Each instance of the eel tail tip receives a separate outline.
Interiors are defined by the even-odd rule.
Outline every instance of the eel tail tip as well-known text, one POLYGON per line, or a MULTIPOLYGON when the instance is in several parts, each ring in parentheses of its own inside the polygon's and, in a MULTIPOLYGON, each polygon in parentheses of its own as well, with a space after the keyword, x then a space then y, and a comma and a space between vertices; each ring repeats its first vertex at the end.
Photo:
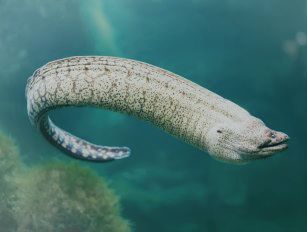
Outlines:
POLYGON ((131 154, 131 149, 127 147, 123 147, 122 149, 121 147, 121 151, 117 153, 117 154, 114 158, 114 159, 118 160, 116 159, 121 159, 129 157, 131 154))

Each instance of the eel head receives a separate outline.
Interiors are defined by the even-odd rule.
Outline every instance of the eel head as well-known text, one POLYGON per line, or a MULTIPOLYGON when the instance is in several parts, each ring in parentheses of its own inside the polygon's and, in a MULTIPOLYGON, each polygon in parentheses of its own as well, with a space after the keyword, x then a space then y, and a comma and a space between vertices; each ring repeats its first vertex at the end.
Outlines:
POLYGON ((287 143, 289 136, 282 132, 276 131, 269 128, 260 120, 254 117, 252 117, 245 121, 224 123, 218 124, 215 126, 207 133, 206 146, 210 155, 219 160, 237 164, 243 164, 253 160, 263 159, 271 156, 276 153, 286 150, 288 146, 287 143))

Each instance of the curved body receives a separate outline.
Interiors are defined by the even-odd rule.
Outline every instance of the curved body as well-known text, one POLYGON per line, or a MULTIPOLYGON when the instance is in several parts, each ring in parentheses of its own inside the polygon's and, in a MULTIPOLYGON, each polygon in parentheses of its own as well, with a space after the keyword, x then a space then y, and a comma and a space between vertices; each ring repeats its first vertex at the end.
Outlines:
POLYGON ((232 102, 182 77, 170 72, 148 64, 128 59, 109 57, 87 56, 89 57, 73 57, 51 62, 34 72, 33 76, 29 78, 26 90, 28 113, 31 122, 39 128, 48 140, 69 154, 82 159, 104 161, 122 158, 129 155, 130 149, 126 147, 108 147, 95 145, 74 136, 55 126, 47 115, 48 111, 61 107, 72 106, 90 106, 99 107, 132 115, 150 122, 171 134, 203 150, 210 150, 211 137, 210 130, 218 125, 241 125, 245 123, 258 121, 245 110, 232 102))

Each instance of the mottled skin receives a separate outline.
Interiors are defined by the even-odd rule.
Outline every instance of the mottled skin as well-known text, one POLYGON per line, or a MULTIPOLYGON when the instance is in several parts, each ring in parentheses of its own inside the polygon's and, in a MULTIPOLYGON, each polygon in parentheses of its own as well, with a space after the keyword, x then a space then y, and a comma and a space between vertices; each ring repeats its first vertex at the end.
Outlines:
POLYGON ((99 107, 128 114, 150 122, 178 138, 203 150, 207 150, 214 158, 234 163, 243 163, 256 159, 264 158, 287 148, 286 142, 289 138, 286 134, 274 131, 266 127, 262 121, 250 115, 247 111, 230 101, 182 77, 157 67, 144 63, 128 59, 109 57, 87 56, 89 57, 73 57, 51 62, 34 72, 33 76, 29 78, 26 91, 28 113, 31 123, 36 125, 46 138, 52 143, 67 153, 77 158, 96 161, 105 161, 127 157, 130 153, 130 149, 126 147, 108 147, 95 145, 74 136, 54 125, 47 115, 48 111, 61 107, 72 106, 90 106, 99 107))

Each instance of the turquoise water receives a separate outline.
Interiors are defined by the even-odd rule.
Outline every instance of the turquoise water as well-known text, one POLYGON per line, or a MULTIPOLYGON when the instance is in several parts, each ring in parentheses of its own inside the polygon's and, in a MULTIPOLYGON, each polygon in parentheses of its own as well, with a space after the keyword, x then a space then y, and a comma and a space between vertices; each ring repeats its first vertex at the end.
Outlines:
POLYGON ((79 55, 107 55, 124 57, 144 61, 177 73, 235 102, 266 122, 269 127, 283 131, 290 135, 291 141, 289 150, 268 159, 241 166, 235 166, 218 162, 205 153, 179 141, 149 124, 124 115, 90 108, 61 110, 52 114, 56 123, 74 134, 96 143, 108 145, 127 145, 133 150, 130 158, 104 164, 95 164, 78 161, 79 165, 89 167, 108 181, 109 185, 120 198, 123 217, 132 223, 134 231, 177 231, 181 232, 216 231, 263 231, 278 232, 307 231, 306 219, 307 215, 307 171, 306 167, 307 111, 307 0, 189 0, 91 0, 87 1, 69 0, 58 1, 18 0, 0 0, 0 129, 15 139, 20 151, 22 160, 29 165, 58 160, 69 163, 70 159, 46 142, 30 124, 27 117, 24 91, 27 78, 39 67, 49 61, 60 58, 79 55))

